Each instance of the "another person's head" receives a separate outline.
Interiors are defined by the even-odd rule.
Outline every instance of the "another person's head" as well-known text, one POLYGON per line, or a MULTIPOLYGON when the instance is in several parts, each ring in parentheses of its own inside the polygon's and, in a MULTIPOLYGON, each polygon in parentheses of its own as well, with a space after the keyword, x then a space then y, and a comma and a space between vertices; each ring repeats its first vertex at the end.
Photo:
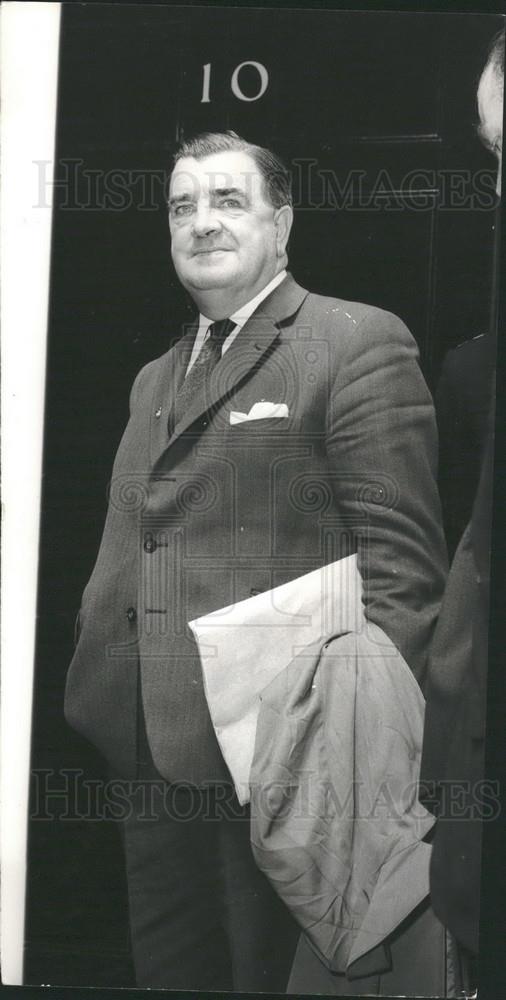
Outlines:
POLYGON ((268 150, 248 142, 232 132, 202 134, 182 143, 175 155, 169 194, 169 219, 172 243, 172 257, 178 277, 202 311, 212 319, 219 319, 231 314, 256 295, 287 264, 287 244, 293 219, 290 175, 279 158, 268 150))
POLYGON ((479 133, 484 144, 498 157, 498 171, 497 194, 501 193, 502 138, 503 132, 504 69, 505 34, 503 29, 493 40, 487 61, 480 78, 477 94, 477 101, 480 120, 479 133))

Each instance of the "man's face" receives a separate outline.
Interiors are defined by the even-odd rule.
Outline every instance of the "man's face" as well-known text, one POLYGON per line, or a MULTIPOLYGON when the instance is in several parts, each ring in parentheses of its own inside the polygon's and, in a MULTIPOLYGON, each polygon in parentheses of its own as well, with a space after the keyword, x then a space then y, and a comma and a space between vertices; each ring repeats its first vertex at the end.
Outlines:
POLYGON ((503 81, 490 63, 485 69, 481 77, 478 89, 477 99, 480 118, 480 124, 479 133, 485 145, 497 156, 499 164, 497 193, 500 195, 502 151, 503 105, 503 81))
POLYGON ((226 151, 197 160, 189 156, 178 161, 171 177, 169 200, 169 218, 172 243, 172 257, 179 279, 186 289, 198 299, 220 290, 244 304, 266 285, 285 264, 285 252, 291 221, 291 210, 286 206, 275 210, 265 193, 263 179, 253 159, 244 151, 226 151))

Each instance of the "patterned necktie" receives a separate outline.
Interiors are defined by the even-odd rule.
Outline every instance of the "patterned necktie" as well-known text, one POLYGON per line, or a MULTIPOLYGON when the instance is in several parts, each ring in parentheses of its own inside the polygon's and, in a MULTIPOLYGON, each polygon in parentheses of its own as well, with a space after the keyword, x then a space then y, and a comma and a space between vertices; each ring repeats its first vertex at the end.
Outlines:
POLYGON ((208 330, 208 335, 195 362, 186 376, 177 393, 174 408, 174 426, 182 419, 191 406, 194 400, 205 393, 206 384, 211 373, 221 357, 223 344, 226 338, 236 325, 233 321, 228 318, 212 323, 208 330))

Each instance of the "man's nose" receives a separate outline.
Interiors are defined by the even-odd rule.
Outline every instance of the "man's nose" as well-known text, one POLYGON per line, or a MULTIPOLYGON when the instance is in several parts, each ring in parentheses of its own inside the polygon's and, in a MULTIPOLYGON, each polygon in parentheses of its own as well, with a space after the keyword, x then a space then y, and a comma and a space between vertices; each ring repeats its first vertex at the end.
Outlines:
POLYGON ((221 224, 217 212, 210 206, 202 202, 197 208, 193 218, 193 228, 195 236, 203 237, 218 232, 221 228, 221 224))

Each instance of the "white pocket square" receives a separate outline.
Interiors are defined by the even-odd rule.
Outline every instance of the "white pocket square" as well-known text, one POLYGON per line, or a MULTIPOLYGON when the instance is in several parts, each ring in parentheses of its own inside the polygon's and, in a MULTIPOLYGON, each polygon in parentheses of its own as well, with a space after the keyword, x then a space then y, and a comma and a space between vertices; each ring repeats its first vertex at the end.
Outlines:
POLYGON ((230 425, 237 424, 252 420, 256 420, 272 418, 287 418, 289 414, 288 408, 286 403, 275 403, 263 401, 253 404, 248 414, 238 411, 230 411, 230 425))

